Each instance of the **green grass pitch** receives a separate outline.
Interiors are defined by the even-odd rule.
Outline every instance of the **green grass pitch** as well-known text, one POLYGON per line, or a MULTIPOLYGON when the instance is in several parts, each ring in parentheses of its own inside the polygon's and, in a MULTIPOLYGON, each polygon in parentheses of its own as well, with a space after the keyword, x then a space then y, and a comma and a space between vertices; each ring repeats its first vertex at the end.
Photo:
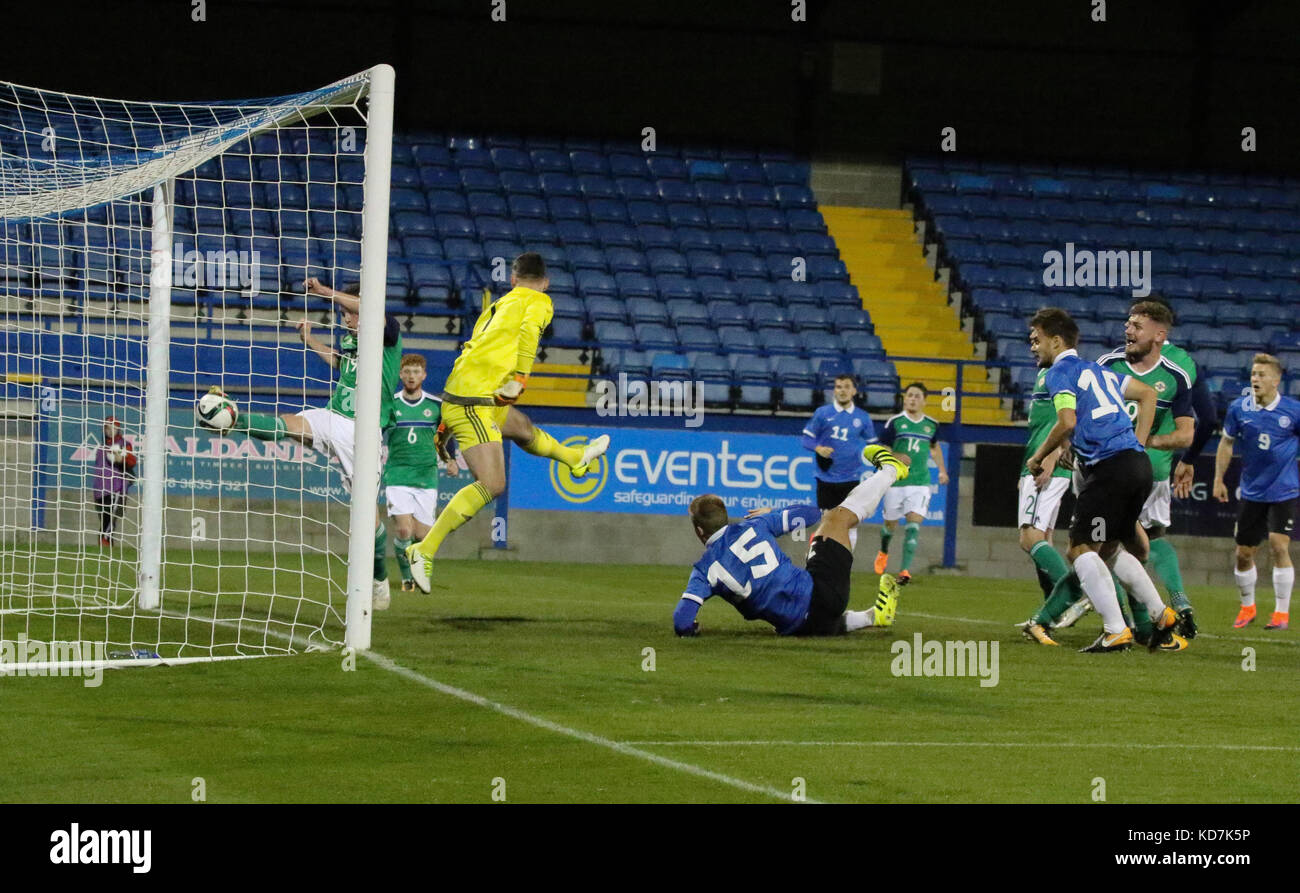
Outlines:
MULTIPOLYGON (((432 596, 394 591, 392 610, 377 615, 372 642, 379 659, 357 658, 350 672, 340 652, 166 668, 107 671, 100 688, 86 688, 78 678, 0 678, 1 800, 46 802, 189 802, 195 778, 202 778, 208 802, 491 802, 494 790, 509 802, 773 802, 802 786, 807 799, 832 802, 1090 802, 1103 778, 1107 802, 1295 802, 1300 717, 1291 707, 1300 679, 1298 632, 1231 631, 1237 597, 1227 588, 1193 591, 1203 634, 1182 654, 1077 655, 1097 632, 1095 614, 1063 634, 1059 650, 1028 644, 1012 629, 1040 600, 1026 561, 1025 581, 923 576, 904 590, 896 627, 827 640, 780 639, 762 624, 747 624, 726 604, 712 601, 701 611, 702 637, 680 641, 671 634, 670 615, 687 574, 687 568, 443 561, 432 596), (891 645, 918 632, 928 640, 999 640, 999 682, 982 688, 977 677, 893 676, 891 645), (1245 648, 1254 648, 1254 671, 1243 670, 1245 648)), ((857 574, 853 607, 867 607, 874 595, 874 577, 857 574)))

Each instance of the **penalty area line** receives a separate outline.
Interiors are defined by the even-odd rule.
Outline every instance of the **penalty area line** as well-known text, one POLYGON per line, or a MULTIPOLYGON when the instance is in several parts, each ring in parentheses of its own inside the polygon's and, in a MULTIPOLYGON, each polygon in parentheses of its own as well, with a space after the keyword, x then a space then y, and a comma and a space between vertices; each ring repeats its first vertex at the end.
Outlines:
MULTIPOLYGON (((659 766, 703 778, 729 787, 786 802, 793 802, 790 792, 753 783, 644 750, 632 743, 615 741, 583 730, 571 728, 457 687, 439 681, 396 663, 392 659, 373 651, 361 651, 360 655, 380 667, 401 677, 448 696, 473 704, 544 730, 603 748, 659 766)), ((819 802, 810 798, 799 802, 814 803, 819 802)))

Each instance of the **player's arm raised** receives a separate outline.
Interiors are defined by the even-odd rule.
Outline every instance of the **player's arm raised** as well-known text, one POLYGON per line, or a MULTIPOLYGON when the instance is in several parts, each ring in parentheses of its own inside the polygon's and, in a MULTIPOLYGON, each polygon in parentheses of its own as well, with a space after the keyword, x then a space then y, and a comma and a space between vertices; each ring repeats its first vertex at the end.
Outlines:
POLYGON ((307 292, 315 295, 328 298, 343 309, 354 313, 359 312, 360 302, 359 297, 342 292, 325 285, 317 277, 311 277, 305 280, 305 288, 307 292))
POLYGON ((1135 433, 1140 444, 1147 446, 1157 406, 1157 395, 1156 390, 1129 376, 1124 379, 1123 395, 1125 399, 1134 401, 1139 405, 1134 425, 1135 433))
POLYGON ((295 326, 302 342, 319 356, 326 363, 332 368, 338 368, 338 354, 333 347, 323 342, 311 333, 312 323, 305 317, 296 321, 295 326))

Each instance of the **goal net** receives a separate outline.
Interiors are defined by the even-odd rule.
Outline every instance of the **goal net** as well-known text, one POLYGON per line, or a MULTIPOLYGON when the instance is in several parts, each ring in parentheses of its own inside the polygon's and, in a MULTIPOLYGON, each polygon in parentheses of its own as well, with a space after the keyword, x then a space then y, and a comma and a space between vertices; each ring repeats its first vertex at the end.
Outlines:
POLYGON ((326 406, 337 373, 298 336, 301 320, 327 345, 349 334, 332 301, 303 289, 309 276, 340 290, 359 287, 361 300, 356 407, 356 468, 379 468, 379 355, 385 293, 393 70, 383 65, 319 89, 278 98, 212 103, 112 101, 0 83, 0 674, 49 662, 218 659, 283 654, 346 645, 368 647, 377 475, 358 474, 349 494, 338 464, 306 438, 256 438, 238 426, 221 432, 198 424, 195 404, 213 385, 222 389, 245 419, 326 406))

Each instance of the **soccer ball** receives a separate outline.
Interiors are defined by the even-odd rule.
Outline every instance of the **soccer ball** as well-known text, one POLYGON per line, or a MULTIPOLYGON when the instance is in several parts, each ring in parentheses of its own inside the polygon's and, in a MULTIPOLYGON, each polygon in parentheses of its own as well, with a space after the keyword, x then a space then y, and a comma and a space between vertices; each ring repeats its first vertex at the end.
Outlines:
POLYGON ((235 403, 218 388, 213 388, 209 393, 204 395, 198 402, 196 408, 197 419, 200 424, 223 433, 233 426, 238 416, 238 411, 235 403))

